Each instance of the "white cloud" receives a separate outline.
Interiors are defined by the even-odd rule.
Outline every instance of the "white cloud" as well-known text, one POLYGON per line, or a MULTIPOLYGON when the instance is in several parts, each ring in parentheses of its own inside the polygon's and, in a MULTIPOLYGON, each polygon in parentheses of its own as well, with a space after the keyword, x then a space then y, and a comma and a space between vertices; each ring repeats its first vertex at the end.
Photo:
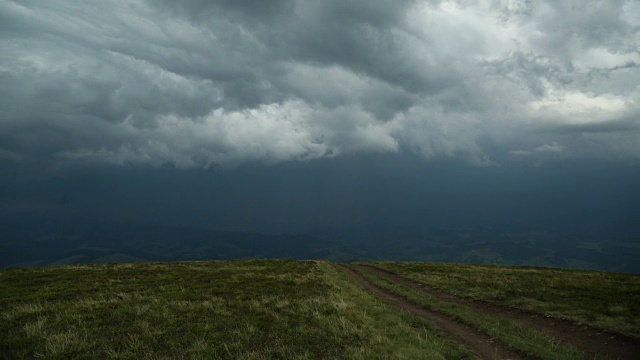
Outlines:
POLYGON ((532 155, 532 153, 531 151, 523 150, 512 150, 508 152, 510 153, 509 154, 516 156, 528 156, 532 155))
POLYGON ((102 147, 96 149, 84 148, 74 151, 63 151, 60 156, 70 159, 102 160, 115 163, 148 163, 158 165, 169 162, 181 168, 208 167, 212 164, 230 164, 248 160, 257 160, 269 162, 278 162, 290 160, 306 160, 357 152, 392 152, 397 150, 398 144, 389 133, 388 126, 379 123, 368 114, 347 108, 335 110, 315 109, 300 101, 292 101, 284 103, 263 105, 258 108, 239 111, 225 111, 219 108, 196 120, 171 114, 158 118, 156 126, 141 128, 131 121, 126 121, 118 125, 120 132, 112 134, 114 144, 109 149, 102 147), (353 118, 359 118, 358 122, 353 122, 353 118))
POLYGON ((535 148, 535 151, 541 153, 557 153, 561 152, 566 148, 556 142, 553 142, 549 144, 544 144, 539 146, 535 148))
POLYGON ((551 119, 555 122, 569 124, 584 124, 604 122, 618 118, 628 107, 628 103, 626 97, 609 94, 605 94, 597 96, 580 92, 565 92, 561 94, 554 94, 557 92, 550 92, 549 96, 543 99, 530 102, 529 106, 532 112, 532 116, 540 116, 551 119))

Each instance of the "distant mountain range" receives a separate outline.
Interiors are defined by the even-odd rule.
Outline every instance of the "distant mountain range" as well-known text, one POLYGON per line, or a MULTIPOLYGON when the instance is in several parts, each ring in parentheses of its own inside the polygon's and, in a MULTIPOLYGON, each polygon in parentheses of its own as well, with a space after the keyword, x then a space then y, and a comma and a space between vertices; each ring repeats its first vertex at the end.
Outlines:
POLYGON ((333 241, 348 242, 353 248, 362 248, 366 246, 368 256, 377 260, 464 263, 552 267, 640 273, 640 237, 629 234, 602 234, 591 231, 568 233, 555 229, 541 230, 522 227, 514 227, 498 229, 479 226, 475 227, 465 227, 429 228, 410 232, 406 228, 388 227, 364 229, 341 233, 341 237, 335 237, 333 241))
POLYGON ((632 236, 603 237, 586 234, 582 236, 561 235, 556 232, 514 228, 497 230, 483 227, 407 229, 402 227, 376 226, 320 232, 316 235, 300 234, 271 234, 117 222, 51 222, 16 221, 2 225, 0 232, 0 267, 17 267, 50 266, 87 263, 106 263, 156 261, 175 261, 264 258, 311 259, 327 259, 338 262, 368 260, 425 261, 557 267, 640 273, 640 240, 632 236))
POLYGON ((335 261, 351 261, 359 252, 355 249, 306 235, 272 235, 253 233, 125 223, 102 223, 89 225, 46 226, 42 229, 35 230, 18 226, 3 229, 0 240, 0 266, 9 267, 50 266, 85 263, 137 262, 144 261, 178 261, 226 259, 273 258, 306 259, 318 259, 329 258, 335 261))

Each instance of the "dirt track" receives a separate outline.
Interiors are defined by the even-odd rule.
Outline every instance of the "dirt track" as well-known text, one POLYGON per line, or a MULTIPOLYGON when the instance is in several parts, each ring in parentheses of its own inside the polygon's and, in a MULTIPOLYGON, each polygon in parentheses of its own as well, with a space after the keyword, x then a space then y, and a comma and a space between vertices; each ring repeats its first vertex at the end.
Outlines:
POLYGON ((390 271, 371 266, 359 266, 362 268, 380 277, 409 287, 413 289, 425 292, 439 299, 464 305, 480 313, 492 316, 497 316, 509 318, 546 333, 560 343, 572 346, 602 358, 626 360, 640 359, 640 341, 627 337, 603 331, 562 319, 547 317, 541 314, 500 306, 486 302, 465 300, 413 281, 404 278, 390 271))
POLYGON ((451 338, 462 344, 469 350, 473 352, 481 359, 494 359, 498 360, 517 359, 532 359, 532 358, 509 349, 500 341, 489 337, 468 326, 461 324, 446 316, 411 303, 401 297, 374 285, 349 267, 342 265, 337 265, 370 292, 387 302, 400 308, 412 315, 421 317, 432 321, 439 328, 451 338))

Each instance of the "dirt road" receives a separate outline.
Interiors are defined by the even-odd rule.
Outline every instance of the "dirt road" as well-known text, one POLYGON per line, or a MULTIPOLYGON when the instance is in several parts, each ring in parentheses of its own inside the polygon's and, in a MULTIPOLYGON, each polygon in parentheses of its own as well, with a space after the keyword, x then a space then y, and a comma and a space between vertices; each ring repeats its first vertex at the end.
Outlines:
POLYGON ((461 324, 446 316, 426 309, 417 305, 411 303, 399 296, 378 287, 371 283, 362 276, 347 266, 337 265, 366 289, 388 303, 399 307, 411 315, 422 317, 431 321, 452 339, 462 344, 468 349, 476 354, 481 359, 510 360, 523 359, 533 359, 508 348, 500 341, 489 337, 468 326, 461 324))
POLYGON ((519 322, 548 334, 558 342, 562 344, 569 345, 602 358, 625 360, 640 359, 640 341, 627 337, 610 333, 573 322, 567 320, 549 317, 536 313, 497 305, 486 302, 465 300, 402 277, 390 271, 371 266, 360 266, 362 269, 393 282, 404 285, 413 289, 425 292, 439 299, 464 305, 479 313, 494 316, 505 317, 519 322))

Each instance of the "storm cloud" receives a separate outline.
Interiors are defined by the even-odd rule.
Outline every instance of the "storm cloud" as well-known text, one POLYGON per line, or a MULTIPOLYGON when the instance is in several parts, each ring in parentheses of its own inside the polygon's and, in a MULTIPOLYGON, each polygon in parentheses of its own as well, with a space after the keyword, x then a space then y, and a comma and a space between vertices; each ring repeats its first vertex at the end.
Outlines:
POLYGON ((176 1, 108 0, 97 2, 1 0, 0 13, 0 160, 12 162, 98 162, 198 168, 254 161, 269 163, 339 157, 348 154, 411 153, 425 159, 454 158, 480 166, 558 157, 640 159, 640 4, 635 1, 375 1, 350 0, 330 1, 287 0, 269 1, 176 1))

